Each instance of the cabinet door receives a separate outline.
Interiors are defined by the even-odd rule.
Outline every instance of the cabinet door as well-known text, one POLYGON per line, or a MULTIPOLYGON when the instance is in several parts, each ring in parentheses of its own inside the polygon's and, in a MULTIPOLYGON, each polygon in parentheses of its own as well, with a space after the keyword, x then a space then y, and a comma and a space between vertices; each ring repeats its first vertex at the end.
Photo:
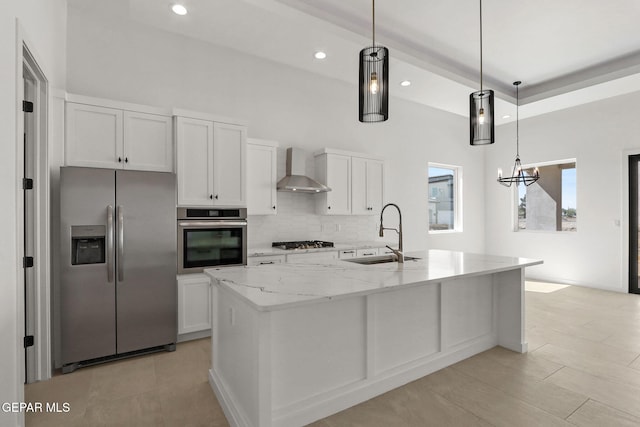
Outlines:
POLYGON ((124 111, 124 149, 125 169, 173 172, 173 142, 172 121, 171 117, 137 112, 124 111))
POLYGON ((178 117, 176 123, 177 162, 176 166, 178 191, 178 204, 185 206, 207 206, 213 204, 213 180, 212 176, 213 166, 213 122, 202 120, 178 117))
POLYGON ((326 183, 332 190, 326 193, 327 199, 326 213, 334 215, 347 215, 351 214, 351 157, 342 155, 332 154, 327 154, 326 171, 326 183))
POLYGON ((247 144, 247 211, 249 215, 266 215, 277 214, 277 209, 276 200, 277 194, 276 190, 277 178, 276 164, 277 151, 275 146, 271 146, 251 144, 247 144))
POLYGON ((352 213, 357 215, 370 214, 372 212, 368 203, 367 192, 367 160, 363 158, 353 157, 351 165, 352 187, 352 213))
POLYGON ((214 123, 213 181, 213 205, 238 206, 246 206, 246 128, 242 126, 219 123, 214 123))
POLYGON ((178 334, 182 334, 196 332, 211 329, 211 308, 210 281, 208 277, 202 274, 195 274, 197 275, 178 276, 178 334))
POLYGON ((368 159, 366 162, 366 187, 367 213, 376 215, 380 213, 382 209, 384 200, 384 163, 378 160, 368 159))
POLYGON ((123 160, 123 110, 73 103, 66 103, 66 113, 65 164, 71 166, 78 166, 108 168, 122 168, 123 160))

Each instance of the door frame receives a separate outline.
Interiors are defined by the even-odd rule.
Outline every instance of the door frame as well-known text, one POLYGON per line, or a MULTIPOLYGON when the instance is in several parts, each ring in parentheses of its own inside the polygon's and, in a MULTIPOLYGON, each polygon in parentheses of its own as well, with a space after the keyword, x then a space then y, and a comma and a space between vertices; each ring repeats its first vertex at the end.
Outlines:
POLYGON ((621 243, 620 272, 620 291, 629 293, 630 289, 630 285, 629 281, 630 275, 630 232, 631 224, 629 200, 630 192, 630 188, 629 181, 630 177, 629 162, 631 156, 640 155, 640 148, 629 149, 623 150, 621 156, 621 175, 620 179, 621 219, 620 223, 621 243))
POLYGON ((34 237, 35 319, 35 370, 33 378, 36 381, 50 379, 52 372, 51 327, 51 254, 49 154, 49 137, 51 133, 50 108, 51 97, 47 72, 39 65, 44 63, 34 48, 20 22, 16 19, 16 97, 15 101, 16 121, 16 167, 15 171, 16 195, 16 279, 17 329, 19 342, 17 346, 19 365, 18 370, 20 379, 25 379, 24 362, 24 351, 21 338, 25 336, 24 320, 25 316, 24 271, 21 258, 24 251, 24 207, 22 185, 24 158, 24 121, 22 107, 24 92, 23 70, 27 66, 37 79, 34 109, 35 140, 34 147, 34 237))

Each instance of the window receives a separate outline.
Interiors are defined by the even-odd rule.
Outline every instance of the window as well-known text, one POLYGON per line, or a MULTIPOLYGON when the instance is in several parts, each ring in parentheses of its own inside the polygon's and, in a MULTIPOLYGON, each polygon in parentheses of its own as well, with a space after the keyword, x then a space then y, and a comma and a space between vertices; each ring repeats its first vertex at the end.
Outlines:
POLYGON ((428 210, 429 232, 450 231, 462 231, 461 210, 461 167, 433 163, 429 163, 428 172, 428 210))
POLYGON ((576 160, 572 159, 523 167, 526 173, 531 172, 535 166, 539 168, 540 179, 528 187, 523 184, 518 185, 516 202, 517 212, 517 221, 516 230, 567 231, 577 231, 576 176, 576 160))

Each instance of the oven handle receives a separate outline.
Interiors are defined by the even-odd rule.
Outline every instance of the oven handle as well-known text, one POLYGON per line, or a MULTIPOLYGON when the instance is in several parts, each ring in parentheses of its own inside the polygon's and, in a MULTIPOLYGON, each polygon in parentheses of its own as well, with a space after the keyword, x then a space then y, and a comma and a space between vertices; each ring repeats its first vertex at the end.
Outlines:
POLYGON ((232 226, 246 226, 248 221, 207 221, 205 222, 180 222, 177 224, 181 227, 215 227, 222 228, 232 226))

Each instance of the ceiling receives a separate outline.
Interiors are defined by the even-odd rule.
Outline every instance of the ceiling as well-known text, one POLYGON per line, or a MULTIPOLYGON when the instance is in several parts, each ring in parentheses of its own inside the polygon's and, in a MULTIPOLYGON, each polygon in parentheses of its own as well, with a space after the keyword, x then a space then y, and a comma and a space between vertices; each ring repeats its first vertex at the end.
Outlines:
MULTIPOLYGON (((496 92, 496 115, 499 124, 513 120, 515 115, 513 80, 520 80, 520 117, 528 117, 609 97, 640 90, 640 32, 637 27, 640 16, 640 0, 539 0, 533 1, 483 0, 483 57, 484 85, 496 92)), ((156 0, 68 0, 69 6, 95 13, 119 16, 144 24, 196 38, 343 81, 357 83, 358 51, 371 43, 371 0, 181 0, 190 12, 185 16, 177 16, 170 11, 169 3, 156 0), (321 61, 314 59, 313 52, 324 50, 328 57, 321 61)), ((468 114, 468 94, 479 89, 479 0, 377 0, 376 5, 376 42, 390 48, 391 95, 399 97, 464 116, 468 114), (401 80, 411 80, 411 86, 400 87, 401 80)))

